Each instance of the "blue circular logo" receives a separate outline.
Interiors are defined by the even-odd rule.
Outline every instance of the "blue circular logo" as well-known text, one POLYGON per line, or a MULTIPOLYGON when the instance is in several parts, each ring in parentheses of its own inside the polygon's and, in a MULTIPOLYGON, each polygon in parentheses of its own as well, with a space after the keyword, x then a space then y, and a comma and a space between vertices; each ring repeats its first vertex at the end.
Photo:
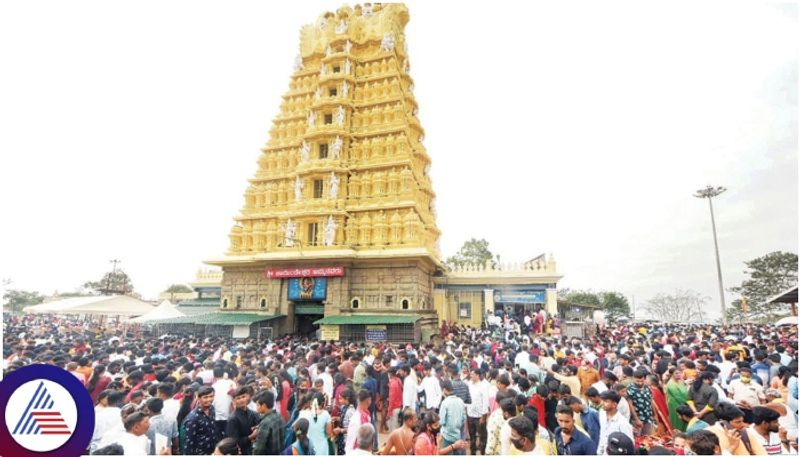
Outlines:
POLYGON ((60 457, 79 457, 87 450, 93 434, 95 423, 94 407, 93 402, 86 388, 74 375, 59 367, 49 365, 37 364, 24 367, 9 373, 0 383, 0 409, 5 423, 0 428, 0 447, 5 455, 17 457, 40 457, 44 455, 56 455, 60 457))

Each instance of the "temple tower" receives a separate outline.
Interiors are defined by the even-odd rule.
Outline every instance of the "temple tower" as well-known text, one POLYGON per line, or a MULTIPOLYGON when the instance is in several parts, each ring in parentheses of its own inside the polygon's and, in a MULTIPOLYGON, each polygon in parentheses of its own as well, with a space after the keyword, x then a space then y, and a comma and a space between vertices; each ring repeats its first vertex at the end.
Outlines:
POLYGON ((351 322, 372 322, 371 327, 380 327, 380 315, 391 321, 393 315, 415 316, 412 330, 417 338, 426 327, 436 322, 432 302, 433 274, 442 269, 437 244, 440 234, 435 221, 435 197, 428 172, 431 160, 423 145, 424 131, 419 123, 404 30, 410 16, 403 4, 363 4, 324 13, 312 24, 301 27, 299 52, 288 89, 258 161, 258 167, 245 192, 244 205, 230 234, 230 248, 224 257, 206 262, 223 267, 222 310, 287 315, 278 332, 310 333, 320 319, 340 315, 342 338, 359 339, 362 325, 351 322), (348 323, 346 316, 363 316, 348 323))

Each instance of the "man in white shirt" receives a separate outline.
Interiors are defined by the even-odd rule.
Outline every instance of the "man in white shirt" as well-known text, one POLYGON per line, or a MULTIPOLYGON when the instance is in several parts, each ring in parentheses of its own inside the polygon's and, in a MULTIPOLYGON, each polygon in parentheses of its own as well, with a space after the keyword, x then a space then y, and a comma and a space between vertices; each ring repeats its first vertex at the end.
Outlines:
POLYGON ((213 405, 215 413, 215 420, 217 428, 220 432, 220 436, 224 436, 227 423, 233 409, 233 394, 237 386, 235 382, 227 378, 222 367, 216 367, 213 372, 215 380, 212 386, 214 390, 214 396, 213 405))
POLYGON ((744 413, 744 421, 748 423, 753 423, 753 408, 760 405, 764 398, 763 387, 752 380, 752 373, 750 367, 743 367, 739 369, 740 378, 730 381, 728 388, 729 396, 734 402, 744 413))
MULTIPOLYGON (((95 409, 95 426, 90 445, 90 450, 92 452, 100 447, 99 445, 107 433, 112 430, 124 431, 123 421, 121 409, 119 405, 123 401, 125 396, 124 392, 112 391, 107 394, 105 390, 100 396, 98 405, 95 409)), ((130 410, 135 409, 131 406, 130 410)))
POLYGON ((158 385, 157 392, 158 398, 163 399, 163 405, 162 414, 165 418, 177 421, 177 417, 180 407, 180 401, 173 398, 175 386, 171 383, 162 383, 158 385))
POLYGON ((522 368, 529 363, 528 349, 527 345, 523 345, 520 352, 517 353, 515 357, 514 363, 517 367, 522 368))
POLYGON ((626 419, 624 420, 630 421, 631 415, 630 407, 627 398, 627 388, 624 384, 618 383, 614 385, 612 390, 616 392, 621 398, 618 404, 618 412, 626 419))
POLYGON ((398 375, 403 377, 403 406, 412 408, 415 412, 417 409, 417 403, 418 395, 416 374, 414 369, 405 365, 398 366, 398 375))
POLYGON ((600 430, 600 436, 597 451, 597 455, 604 455, 608 442, 608 438, 611 433, 618 432, 625 434, 633 441, 633 430, 629 420, 624 417, 618 410, 618 406, 623 403, 627 404, 627 401, 623 401, 618 393, 613 390, 607 390, 601 394, 603 409, 599 414, 600 430))
POLYGON ((470 439, 470 445, 471 455, 476 455, 478 438, 481 446, 479 450, 483 456, 485 452, 487 433, 487 420, 489 403, 488 400, 488 390, 486 384, 482 382, 480 369, 472 369, 470 377, 469 390, 471 399, 471 403, 467 405, 467 423, 470 439))
POLYGON ((213 365, 214 367, 213 361, 207 360, 204 364, 204 369, 198 373, 196 377, 202 380, 203 385, 211 385, 213 381, 214 376, 213 365))
POLYGON ((442 399, 442 393, 439 380, 435 374, 435 369, 426 362, 424 367, 429 374, 422 381, 417 390, 420 392, 424 392, 425 396, 425 405, 428 410, 438 410, 440 404, 442 399))
POLYGON ((725 361, 714 364, 720 369, 720 372, 718 378, 723 388, 727 388, 728 384, 728 380, 732 371, 736 368, 735 360, 739 359, 738 358, 738 353, 732 351, 724 354, 725 361))
POLYGON ((357 449, 350 449, 346 451, 345 455, 350 456, 357 456, 372 457, 373 453, 372 453, 375 437, 375 428, 370 424, 363 424, 358 428, 356 441, 357 449))
POLYGON ((606 391, 611 389, 618 379, 611 371, 606 371, 602 379, 594 383, 591 387, 593 387, 601 394, 606 391))
POLYGON ((116 443, 122 446, 124 450, 124 455, 148 455, 150 450, 149 440, 146 436, 149 426, 149 420, 148 416, 140 412, 135 412, 126 417, 124 422, 125 432, 111 437, 105 438, 99 447, 104 447, 108 445, 116 443))
POLYGON ((321 368, 318 378, 322 380, 323 384, 323 391, 327 397, 331 401, 333 401, 334 395, 333 383, 333 378, 330 372, 336 367, 334 365, 333 367, 321 368))

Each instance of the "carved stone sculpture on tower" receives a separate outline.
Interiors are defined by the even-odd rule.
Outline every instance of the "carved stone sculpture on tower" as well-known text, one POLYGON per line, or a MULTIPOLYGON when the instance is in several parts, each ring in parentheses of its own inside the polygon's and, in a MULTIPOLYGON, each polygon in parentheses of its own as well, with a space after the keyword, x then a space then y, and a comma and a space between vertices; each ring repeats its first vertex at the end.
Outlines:
POLYGON ((310 152, 310 144, 305 141, 303 141, 300 152, 300 155, 301 163, 305 163, 309 160, 310 152))
POLYGON ((325 227, 324 234, 324 246, 331 246, 334 244, 337 226, 332 216, 329 216, 325 227))
POLYGON ((340 182, 340 180, 332 170, 329 179, 329 195, 331 199, 336 199, 338 195, 338 189, 340 182))
POLYGON ((348 26, 346 22, 347 21, 341 20, 337 25, 335 31, 338 34, 343 34, 347 32, 348 26))
POLYGON ((343 145, 343 140, 337 135, 334 140, 332 144, 332 155, 333 159, 338 160, 340 159, 343 145))
POLYGON ((302 192, 304 187, 304 183, 303 180, 301 180, 299 176, 297 176, 295 182, 294 187, 295 201, 298 202, 301 200, 302 196, 302 192))
POLYGON ((319 88, 318 87, 315 91, 314 96, 315 101, 319 101, 321 97, 322 93, 321 89, 319 88))
POLYGON ((345 118, 345 112, 344 107, 340 106, 339 106, 336 112, 336 121, 338 126, 344 126, 345 118))
POLYGON ((283 245, 286 247, 291 247, 294 245, 296 230, 296 224, 289 218, 285 224, 283 224, 284 238, 283 245))
POLYGON ((301 55, 297 54, 295 58, 294 65, 294 71, 298 71, 304 68, 303 60, 301 55))
POLYGON ((327 69, 325 64, 322 64, 320 68, 320 76, 325 76, 327 73, 327 69))
POLYGON ((330 56, 332 53, 331 47, 328 45, 326 48, 325 53, 326 57, 330 56))
POLYGON ((311 111, 308 116, 307 119, 308 128, 309 127, 314 127, 316 124, 316 115, 314 111, 311 111))
POLYGON ((345 60, 344 69, 344 73, 348 75, 351 73, 351 61, 348 59, 345 60))
POLYGON ((347 97, 348 95, 349 86, 347 82, 348 81, 343 81, 342 88, 342 97, 347 97))
POLYGON ((352 47, 352 43, 348 40, 347 40, 344 46, 344 52, 349 54, 351 51, 352 47))
POLYGON ((395 38, 394 33, 388 32, 384 34, 381 44, 381 51, 392 51, 395 46, 395 38))

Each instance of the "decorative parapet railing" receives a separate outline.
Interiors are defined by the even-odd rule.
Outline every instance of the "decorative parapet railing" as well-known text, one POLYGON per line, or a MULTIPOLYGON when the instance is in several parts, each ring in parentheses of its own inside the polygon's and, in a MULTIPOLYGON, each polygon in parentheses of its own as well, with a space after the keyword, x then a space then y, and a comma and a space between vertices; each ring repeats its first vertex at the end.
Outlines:
POLYGON ((545 259, 537 259, 532 261, 522 262, 506 262, 498 263, 490 260, 483 264, 466 264, 450 267, 448 271, 451 274, 461 276, 488 276, 497 274, 504 275, 557 275, 556 264, 555 260, 552 254, 545 259))
POLYGON ((195 282, 198 283, 221 283, 223 278, 223 272, 218 270, 207 270, 199 269, 196 274, 195 282))

